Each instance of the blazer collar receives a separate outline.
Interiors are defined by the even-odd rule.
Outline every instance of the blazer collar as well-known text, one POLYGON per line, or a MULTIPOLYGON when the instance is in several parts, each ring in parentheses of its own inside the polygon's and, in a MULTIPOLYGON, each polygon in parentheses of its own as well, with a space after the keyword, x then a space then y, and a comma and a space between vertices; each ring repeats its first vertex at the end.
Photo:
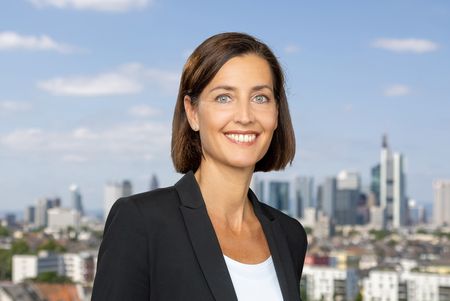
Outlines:
MULTIPOLYGON (((205 204, 198 184, 192 171, 190 171, 174 185, 180 198, 181 205, 180 207, 193 248, 200 266, 213 295, 217 301, 237 301, 237 297, 227 268, 219 242, 210 219, 207 213, 205 204)), ((255 194, 249 189, 249 198, 253 205, 254 211, 261 224, 267 240, 279 282, 284 301, 296 301, 300 300, 298 285, 295 274, 293 262, 285 235, 277 218, 264 209, 259 202, 255 194)))

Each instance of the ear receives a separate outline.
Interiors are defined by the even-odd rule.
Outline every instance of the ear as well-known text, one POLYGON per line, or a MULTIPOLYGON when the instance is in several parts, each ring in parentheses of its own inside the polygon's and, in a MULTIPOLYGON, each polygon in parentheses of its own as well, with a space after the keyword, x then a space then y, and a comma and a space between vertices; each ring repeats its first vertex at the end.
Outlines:
POLYGON ((184 106, 187 118, 192 130, 197 131, 199 130, 198 117, 198 112, 197 107, 195 107, 192 103, 191 97, 187 95, 185 96, 184 97, 184 106))

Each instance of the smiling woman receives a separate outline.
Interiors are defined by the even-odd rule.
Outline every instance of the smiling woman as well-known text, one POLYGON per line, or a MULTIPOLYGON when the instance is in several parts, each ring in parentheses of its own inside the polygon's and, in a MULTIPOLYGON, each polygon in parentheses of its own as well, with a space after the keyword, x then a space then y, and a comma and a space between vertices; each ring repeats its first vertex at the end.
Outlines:
POLYGON ((307 244, 305 231, 298 221, 259 201, 249 187, 254 171, 281 170, 294 159, 295 141, 285 93, 283 73, 275 56, 265 44, 248 35, 239 33, 223 33, 211 37, 196 48, 184 67, 173 120, 172 141, 172 157, 175 169, 185 175, 173 186, 119 199, 111 210, 105 226, 104 237, 100 249, 92 300, 263 300, 300 300, 299 286, 307 244))

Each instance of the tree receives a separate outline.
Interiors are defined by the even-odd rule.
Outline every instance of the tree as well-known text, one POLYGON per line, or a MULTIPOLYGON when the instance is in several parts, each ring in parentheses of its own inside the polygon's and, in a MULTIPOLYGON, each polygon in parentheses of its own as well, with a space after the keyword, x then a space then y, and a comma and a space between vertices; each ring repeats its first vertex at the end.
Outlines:
POLYGON ((61 276, 59 275, 55 272, 42 272, 44 273, 40 273, 37 277, 30 279, 35 282, 50 283, 72 283, 72 280, 69 278, 65 276, 61 276))
POLYGON ((25 240, 21 239, 14 241, 11 246, 11 253, 12 255, 21 254, 29 254, 30 252, 30 248, 28 244, 25 240))
POLYGON ((8 229, 7 228, 0 225, 0 237, 6 237, 10 236, 10 233, 8 229))
POLYGON ((358 292, 358 293, 355 298, 355 301, 363 301, 363 297, 361 293, 362 292, 358 292))

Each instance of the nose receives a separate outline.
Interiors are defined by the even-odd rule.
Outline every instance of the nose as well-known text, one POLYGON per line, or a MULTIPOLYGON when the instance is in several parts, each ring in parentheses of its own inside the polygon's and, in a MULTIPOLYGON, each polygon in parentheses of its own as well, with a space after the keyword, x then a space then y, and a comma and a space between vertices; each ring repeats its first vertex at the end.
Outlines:
POLYGON ((254 120, 254 113, 251 106, 251 102, 247 100, 242 99, 237 102, 238 104, 235 109, 235 116, 234 120, 236 123, 247 124, 252 123, 254 120))

